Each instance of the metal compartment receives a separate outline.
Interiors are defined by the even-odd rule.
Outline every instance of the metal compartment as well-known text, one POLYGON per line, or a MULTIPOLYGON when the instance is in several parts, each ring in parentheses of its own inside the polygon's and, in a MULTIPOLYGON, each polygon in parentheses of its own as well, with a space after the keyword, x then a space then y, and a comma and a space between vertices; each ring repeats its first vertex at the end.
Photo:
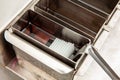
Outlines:
MULTIPOLYGON (((41 0, 34 6, 34 5, 30 6, 36 10, 31 10, 25 10, 26 12, 23 11, 23 15, 17 20, 17 22, 13 20, 12 26, 10 26, 8 30, 5 31, 5 38, 8 42, 12 44, 14 49, 18 59, 19 57, 19 56, 23 58, 34 65, 35 66, 41 69, 42 69, 49 74, 59 80, 64 80, 62 79, 69 80, 73 80, 74 76, 78 69, 84 61, 87 55, 86 52, 86 48, 88 48, 87 44, 91 44, 89 38, 93 43, 93 41, 101 28, 106 19, 105 15, 101 14, 103 15, 98 14, 99 10, 97 12, 86 6, 84 6, 80 4, 76 1, 72 0, 41 0), (48 48, 50 44, 46 44, 46 41, 41 42, 38 37, 40 35, 35 32, 38 32, 41 31, 46 34, 47 34, 47 38, 44 38, 49 42, 48 38, 51 38, 50 43, 56 38, 58 38, 67 42, 74 43, 75 47, 75 53, 73 53, 71 57, 66 57, 48 48), (46 61, 45 57, 52 59, 54 63, 55 62, 61 65, 65 67, 63 70, 62 68, 58 66, 54 68, 54 66, 52 63, 52 67, 46 63, 43 63, 46 61), (35 49, 39 54, 40 52, 40 59, 35 56, 32 54, 37 54, 27 49, 23 49, 24 46, 34 51, 35 49), (19 45, 17 42, 23 43, 19 45), (16 42, 15 41, 12 40, 16 40, 16 42), (66 72, 64 72, 65 69, 66 72), (67 69, 66 71, 65 68, 67 69)), ((98 64, 99 62, 99 57, 98 59, 98 64)))
POLYGON ((118 2, 120 0, 90 0, 92 1, 88 0, 70 0, 73 1, 82 6, 86 7, 86 8, 91 10, 92 11, 93 11, 98 14, 104 17, 105 18, 107 18, 109 15, 111 13, 118 2))
MULTIPOLYGON (((108 7, 107 4, 102 1, 94 0, 89 2, 89 1, 83 4, 82 2, 85 0, 82 0, 55 0, 56 1, 52 0, 41 0, 36 4, 35 9, 36 11, 42 13, 42 14, 47 16, 51 18, 52 18, 51 15, 56 17, 62 20, 64 21, 62 22, 66 22, 70 25, 73 25, 74 29, 77 33, 78 32, 83 35, 88 37, 89 38, 93 41, 101 27, 107 18, 110 13, 111 13, 115 6, 116 5, 110 5, 113 7, 109 9, 112 11, 106 16, 105 16, 104 12, 108 12, 106 11, 103 12, 103 13, 99 11, 99 7, 100 6, 101 9, 102 6, 101 5, 96 6, 98 4, 101 2, 101 3, 105 3, 104 4, 104 8, 108 7), (93 5, 89 3, 93 2, 93 5), (94 6, 92 7, 92 9, 90 5, 94 6), (95 2, 95 5, 94 4, 95 2), (46 12, 48 13, 45 13, 46 12)), ((113 3, 116 4, 117 4, 117 0, 113 3)), ((107 1, 105 1, 105 2, 109 2, 107 1)), ((60 22, 59 20, 58 22, 60 22)))
MULTIPOLYGON (((74 68, 75 66, 75 64, 82 55, 82 53, 80 51, 81 48, 87 44, 91 43, 90 42, 89 39, 69 29, 64 26, 61 25, 40 14, 38 14, 32 11, 33 10, 28 10, 13 26, 12 28, 13 32, 14 33, 19 36, 23 38, 33 44, 47 52, 51 55, 53 56, 74 68), (59 54, 55 51, 51 50, 50 45, 51 43, 51 46, 54 41, 56 37, 57 38, 63 41, 69 42, 74 44, 74 53, 73 51, 71 55, 70 53, 68 57, 64 56, 65 54, 69 54, 67 53, 63 54, 63 55, 59 54), (47 39, 50 38, 50 41, 47 39), (49 43, 46 42, 49 41, 49 43), (44 41, 45 40, 47 41, 44 41)), ((64 42, 64 43, 61 47, 62 48, 64 44, 68 45, 64 42)), ((67 46, 67 47, 71 47, 69 46, 71 45, 67 46)), ((57 47, 56 44, 55 46, 57 47)))
POLYGON ((91 11, 84 7, 78 5, 74 2, 73 1, 61 0, 55 0, 57 1, 51 0, 40 0, 36 5, 37 9, 35 10, 40 12, 38 8, 42 9, 47 12, 57 17, 70 24, 81 30, 86 33, 87 37, 89 34, 89 37, 93 39, 94 38, 101 27, 105 20, 104 18, 91 11))

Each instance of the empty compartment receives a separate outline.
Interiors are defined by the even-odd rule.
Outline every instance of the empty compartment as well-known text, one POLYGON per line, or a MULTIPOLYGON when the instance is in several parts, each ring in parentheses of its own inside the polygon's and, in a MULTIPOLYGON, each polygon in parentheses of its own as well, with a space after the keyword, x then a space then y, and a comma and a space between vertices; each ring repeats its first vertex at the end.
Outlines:
POLYGON ((13 25, 12 29, 15 34, 21 37, 35 45, 41 49, 42 49, 47 52, 51 55, 57 58, 73 67, 75 66, 75 62, 79 59, 81 58, 82 54, 79 50, 84 46, 89 43, 89 39, 63 26, 55 22, 44 16, 40 14, 38 14, 30 10, 29 10, 13 25))
POLYGON ((93 12, 85 8, 78 5, 74 2, 73 1, 61 0, 40 0, 36 5, 37 8, 41 8, 40 9, 45 11, 53 15, 66 22, 72 25, 78 29, 81 30, 88 35, 93 39, 94 39, 94 38, 103 24, 105 20, 106 19, 93 12))
POLYGON ((70 0, 73 1, 79 1, 78 4, 80 1, 81 5, 83 5, 90 9, 91 8, 95 9, 99 11, 98 13, 98 15, 100 11, 101 15, 103 12, 104 15, 102 16, 106 17, 110 14, 118 2, 120 0, 70 0))

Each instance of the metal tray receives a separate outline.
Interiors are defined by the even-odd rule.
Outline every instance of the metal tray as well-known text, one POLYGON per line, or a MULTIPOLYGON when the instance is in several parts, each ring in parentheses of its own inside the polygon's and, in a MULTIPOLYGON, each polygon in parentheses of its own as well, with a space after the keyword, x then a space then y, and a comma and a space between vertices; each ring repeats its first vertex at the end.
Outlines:
MULTIPOLYGON (((28 10, 13 26, 12 28, 13 32, 14 33, 19 36, 23 38, 33 44, 47 52, 51 55, 57 58, 58 59, 59 59, 70 66, 74 68, 76 66, 76 62, 78 62, 82 55, 83 54, 79 52, 79 49, 80 49, 84 46, 90 43, 90 40, 87 38, 67 28, 66 27, 59 24, 42 15, 32 11, 33 10, 28 10), (55 37, 56 37, 69 42, 74 43, 76 47, 78 50, 74 51, 76 52, 74 56, 75 56, 77 57, 69 58, 68 58, 56 53, 56 52, 50 49, 46 45, 42 43, 32 35, 30 34, 34 32, 29 33, 34 29, 35 29, 35 28, 39 30, 40 29, 46 31, 47 33, 48 34, 54 38, 55 37), (28 33, 28 31, 29 30, 25 31, 28 27, 30 29, 28 33)), ((34 35, 36 35, 35 33, 34 35)))
POLYGON ((36 5, 35 7, 38 7, 34 9, 37 9, 35 10, 40 12, 38 8, 42 9, 43 10, 53 15, 66 22, 76 27, 76 28, 81 30, 92 37, 93 38, 94 38, 103 24, 105 20, 106 19, 102 17, 96 13, 91 11, 88 9, 79 5, 80 4, 77 4, 74 2, 70 0, 69 1, 65 0, 59 0, 55 1, 51 0, 40 0, 36 5))

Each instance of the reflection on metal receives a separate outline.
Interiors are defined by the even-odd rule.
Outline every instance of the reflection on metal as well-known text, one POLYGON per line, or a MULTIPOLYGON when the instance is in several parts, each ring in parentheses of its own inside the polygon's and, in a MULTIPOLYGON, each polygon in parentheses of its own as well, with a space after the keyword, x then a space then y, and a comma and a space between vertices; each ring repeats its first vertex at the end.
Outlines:
MULTIPOLYGON (((8 28, 4 32, 4 36, 6 40, 7 41, 12 44, 12 48, 13 48, 18 59, 20 58, 18 57, 24 58, 22 59, 26 60, 34 66, 39 68, 46 72, 46 73, 59 80, 73 80, 75 74, 78 70, 79 67, 84 64, 87 57, 88 59, 88 54, 93 57, 96 61, 105 71, 113 80, 119 80, 119 77, 111 68, 95 49, 94 47, 87 45, 92 45, 91 41, 92 42, 96 41, 94 46, 96 47, 96 42, 99 46, 99 50, 102 44, 106 38, 105 35, 107 36, 109 33, 104 30, 102 25, 103 25, 106 19, 110 14, 116 4, 108 5, 112 0, 106 0, 102 1, 98 0, 94 2, 95 1, 83 0, 40 0, 33 5, 29 6, 26 8, 9 24, 8 28), (101 37, 99 37, 98 36, 96 40, 96 35, 101 37), (105 9, 104 8, 110 8, 108 9, 103 10, 105 9), (63 50, 65 52, 60 52, 63 50), (104 31, 99 31, 99 30, 103 30, 104 31)), ((114 25, 110 22, 113 22, 114 16, 109 23, 110 26, 114 25)), ((117 11, 117 16, 119 13, 119 11, 117 11)), ((119 0, 115 0, 116 3, 119 0)), ((28 67, 30 71, 32 69, 28 67)), ((20 64, 19 59, 18 61, 20 64)))
POLYGON ((111 78, 113 80, 120 80, 119 76, 113 71, 113 70, 106 62, 101 56, 95 48, 91 46, 92 47, 88 49, 90 50, 88 50, 90 55, 95 59, 95 60, 104 70, 111 78))

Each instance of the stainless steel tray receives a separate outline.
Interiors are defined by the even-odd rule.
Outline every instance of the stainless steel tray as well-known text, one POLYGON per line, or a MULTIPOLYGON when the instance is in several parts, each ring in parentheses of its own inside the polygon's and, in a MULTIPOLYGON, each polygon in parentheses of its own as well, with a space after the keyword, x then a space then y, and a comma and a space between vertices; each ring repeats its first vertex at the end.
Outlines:
MULTIPOLYGON (((96 6, 90 3, 89 4, 89 0, 84 2, 88 4, 81 5, 81 4, 77 2, 80 2, 84 0, 78 1, 70 0, 40 0, 36 5, 32 5, 32 11, 31 8, 24 9, 26 10, 20 15, 22 16, 17 17, 10 27, 9 26, 6 32, 5 30, 5 39, 9 42, 13 44, 16 54, 22 57, 30 62, 36 66, 42 68, 51 75, 59 80, 61 80, 61 76, 64 79, 72 80, 74 76, 78 69, 84 61, 86 57, 86 55, 90 54, 98 63, 108 74, 113 80, 119 79, 119 78, 104 60, 93 46, 92 42, 94 41, 96 36, 104 23, 108 15, 104 14, 104 12, 108 14, 111 14, 106 11, 102 12, 99 10, 99 6, 96 6), (34 28, 46 31, 47 33, 48 34, 54 38, 56 37, 75 44, 77 50, 79 55, 71 59, 72 58, 67 58, 51 50, 45 45, 43 44, 37 39, 32 35, 31 35, 25 31, 27 30, 31 33, 33 29, 34 31, 34 28), (19 45, 15 42, 10 39, 17 40, 30 48, 35 50, 36 52, 40 52, 41 56, 43 51, 43 55, 49 56, 50 58, 54 59, 54 61, 60 63, 58 64, 63 65, 66 67, 72 71, 69 71, 68 69, 68 73, 64 73, 64 71, 63 72, 63 74, 59 73, 60 70, 64 70, 65 69, 60 69, 60 66, 56 71, 56 67, 54 68, 50 68, 51 65, 49 65, 46 63, 42 63, 42 61, 32 55, 29 54, 33 52, 28 51, 28 49, 23 49, 23 44, 19 45), (62 33, 62 29, 66 29, 65 33, 62 33), (50 74, 53 70, 54 74, 50 74), (100 11, 102 14, 101 16, 99 13, 100 11), (31 25, 35 27, 30 28, 31 25), (91 5, 95 6, 93 7, 89 6, 91 5)), ((112 10, 115 5, 113 3, 112 8, 110 8, 111 12, 112 10)), ((107 0, 105 1, 108 2, 107 0)))

